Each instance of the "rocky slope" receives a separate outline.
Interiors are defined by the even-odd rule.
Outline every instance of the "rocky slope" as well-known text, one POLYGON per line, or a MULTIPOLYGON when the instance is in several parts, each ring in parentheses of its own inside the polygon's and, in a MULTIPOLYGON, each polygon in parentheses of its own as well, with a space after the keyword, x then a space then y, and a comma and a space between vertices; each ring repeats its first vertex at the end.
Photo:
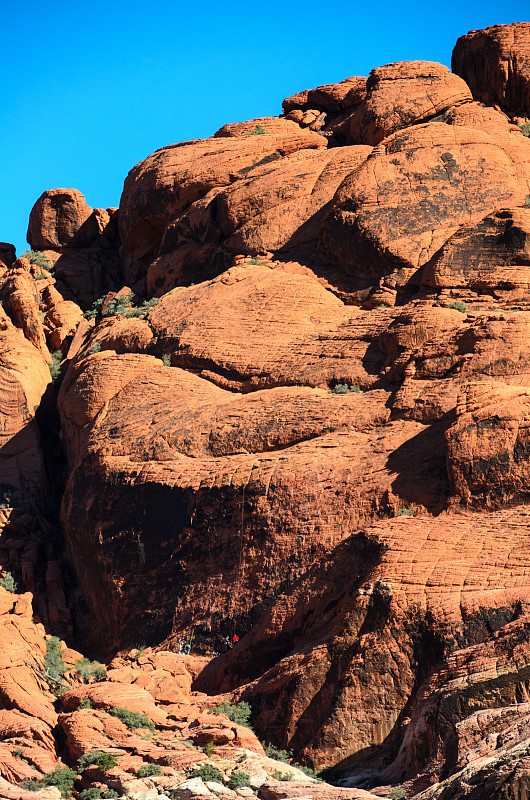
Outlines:
MULTIPOLYGON (((456 42, 452 70, 431 62, 400 62, 286 98, 281 116, 226 124, 210 138, 165 146, 134 167, 126 178, 119 209, 90 209, 77 189, 52 189, 41 196, 30 214, 27 257, 1 244, 0 370, 3 402, 0 564, 34 595, 39 624, 31 623, 30 596, 4 593, 6 642, 14 653, 3 666, 0 689, 6 722, 0 771, 5 797, 32 797, 16 785, 97 749, 117 755, 119 764, 104 771, 89 765, 74 790, 102 786, 131 797, 237 795, 225 785, 243 757, 262 800, 299 797, 525 798, 530 782, 528 479, 530 368, 530 22, 471 32, 456 42), (321 769, 344 789, 316 783, 268 781, 274 771, 254 734, 204 712, 226 698, 250 703, 257 735, 321 769), (75 668, 50 687, 44 632, 60 635, 83 651, 113 662, 105 680, 84 686, 75 668), (185 785, 186 769, 207 759, 199 747, 214 742, 219 785, 185 785), (130 731, 108 711, 117 706, 146 714, 154 726, 151 737, 130 731), (163 768, 157 779, 134 777, 144 761, 163 768), (126 655, 141 643, 155 646, 142 656, 126 655), (177 652, 186 640, 201 657, 177 652), (49 688, 68 689, 57 701, 49 688)), ((65 649, 66 666, 75 667, 82 654, 65 649)), ((58 796, 54 787, 40 790, 40 796, 58 796)))

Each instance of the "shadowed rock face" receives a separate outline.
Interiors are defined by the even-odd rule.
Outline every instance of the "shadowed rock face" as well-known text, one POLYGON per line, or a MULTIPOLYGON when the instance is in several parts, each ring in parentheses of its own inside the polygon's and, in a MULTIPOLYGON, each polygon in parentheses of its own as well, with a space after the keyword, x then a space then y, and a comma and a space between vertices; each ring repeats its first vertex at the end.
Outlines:
MULTIPOLYGON (((71 675, 60 712, 27 664, 25 645, 12 633, 17 657, 0 679, 0 772, 16 783, 36 771, 16 764, 15 733, 39 746, 40 772, 101 746, 122 750, 113 786, 133 794, 143 789, 131 775, 146 757, 164 766, 165 788, 196 759, 180 740, 223 747, 249 747, 265 759, 254 734, 211 719, 204 710, 223 699, 250 701, 258 734, 315 765, 329 765, 353 787, 319 789, 321 799, 370 797, 352 784, 374 785, 375 795, 388 798, 398 782, 417 798, 525 798, 530 747, 528 624, 530 589, 528 525, 530 353, 529 252, 530 139, 523 135, 527 23, 469 33, 454 48, 463 78, 432 62, 403 62, 294 95, 284 101, 284 116, 226 123, 211 138, 165 146, 134 167, 126 178, 119 211, 89 208, 77 190, 46 191, 30 213, 31 244, 44 249, 50 270, 0 245, 3 461, 1 481, 25 508, 0 512, 0 564, 38 595, 36 608, 50 629, 75 635, 104 656, 143 641, 175 651, 184 640, 206 656, 200 663, 167 651, 115 662, 107 683, 81 687, 71 675), (69 571, 63 570, 50 521, 42 519, 60 467, 60 446, 44 410, 50 394, 47 363, 56 349, 64 361, 58 406, 68 468, 61 513, 69 571), (112 704, 149 712, 157 727, 157 741, 147 742, 107 713, 112 704), (477 86, 501 87, 496 70, 509 58, 501 96, 481 94, 477 86), (85 320, 81 310, 99 296, 99 307, 85 320)), ((35 641, 26 601, 5 599, 0 590, 0 622, 23 616, 25 642, 35 641)), ((261 800, 317 796, 315 787, 266 784, 261 800)), ((45 653, 39 641, 37 669, 45 653)))

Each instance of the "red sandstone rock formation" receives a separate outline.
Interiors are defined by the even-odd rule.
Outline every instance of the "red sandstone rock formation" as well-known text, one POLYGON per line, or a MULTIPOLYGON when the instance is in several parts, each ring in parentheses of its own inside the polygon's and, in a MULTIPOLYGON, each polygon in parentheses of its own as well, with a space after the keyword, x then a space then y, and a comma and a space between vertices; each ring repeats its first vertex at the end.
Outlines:
POLYGON ((467 82, 475 98, 489 105, 497 104, 513 114, 523 112, 526 116, 530 111, 530 22, 520 22, 509 25, 496 25, 482 30, 472 31, 458 39, 452 54, 452 69, 467 82))
POLYGON ((357 108, 350 120, 350 139, 352 144, 363 144, 376 145, 389 135, 399 130, 431 119, 449 108, 472 100, 471 93, 466 83, 456 75, 452 74, 445 66, 433 62, 413 61, 386 65, 372 70, 366 82, 367 95, 357 108))
POLYGON ((6 645, 0 672, 0 789, 8 797, 25 797, 14 785, 98 748, 118 756, 114 769, 87 768, 76 787, 108 786, 131 796, 176 786, 177 797, 212 797, 213 787, 185 781, 185 768, 208 758, 196 748, 212 742, 226 778, 245 747, 249 773, 263 799, 288 797, 386 798, 398 782, 421 799, 466 797, 522 800, 529 778, 528 618, 530 599, 528 528, 529 243, 530 141, 516 123, 528 117, 526 23, 469 33, 455 47, 456 75, 432 62, 403 62, 286 98, 283 117, 225 124, 212 138, 164 147, 130 170, 118 210, 90 209, 76 190, 46 191, 30 214, 29 241, 49 259, 45 270, 0 244, 4 378, 2 480, 24 509, 0 511, 0 565, 37 593, 36 610, 51 631, 77 636, 108 655, 144 640, 177 650, 184 638, 205 655, 203 660, 165 651, 115 659, 106 681, 83 686, 74 668, 80 653, 63 649, 69 668, 61 701, 54 699, 44 673, 44 628, 33 625, 29 595, 0 594, 0 625, 6 645), (315 765, 333 765, 351 788, 278 783, 254 733, 207 711, 225 698, 250 700, 257 732, 315 765), (61 514, 72 578, 61 572, 60 552, 42 515, 56 477, 50 462, 59 455, 51 415, 37 423, 49 381, 46 359, 59 350, 64 364, 59 404, 69 473, 61 514), (132 730, 110 713, 115 705, 148 715, 156 730, 132 730), (163 774, 146 786, 135 774, 144 761, 160 765, 163 774), (84 320, 81 309, 102 296, 94 321, 84 320), (161 300, 138 309, 147 291, 161 300))

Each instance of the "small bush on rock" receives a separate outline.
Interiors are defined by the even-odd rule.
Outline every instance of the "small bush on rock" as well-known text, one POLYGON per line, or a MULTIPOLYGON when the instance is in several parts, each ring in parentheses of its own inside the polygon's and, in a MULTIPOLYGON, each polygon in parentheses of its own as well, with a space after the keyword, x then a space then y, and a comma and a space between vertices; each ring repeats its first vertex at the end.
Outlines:
POLYGON ((67 767, 62 767, 58 766, 52 771, 48 773, 39 781, 25 779, 22 783, 22 788, 33 791, 37 791, 49 786, 56 786, 59 790, 62 796, 66 798, 70 798, 72 794, 72 790, 76 775, 75 771, 67 767))
POLYGON ((319 775, 313 768, 302 765, 296 765, 298 770, 299 770, 309 777, 314 779, 320 783, 321 779, 319 775))
POLYGON ((16 593, 17 589, 17 585, 11 573, 7 572, 4 577, 0 578, 0 585, 6 590, 12 593, 16 593))
POLYGON ((213 754, 215 750, 215 745, 213 741, 209 741, 211 742, 206 743, 203 748, 203 752, 210 758, 213 754))
POLYGON ((88 320, 102 317, 101 316, 101 311, 105 300, 105 296, 102 296, 94 301, 92 305, 88 310, 84 312, 84 317, 88 320))
POLYGON ((264 750, 266 755, 270 758, 286 763, 293 757, 293 752, 291 749, 290 751, 278 748, 271 744, 263 744, 264 750))
POLYGON ((138 778, 144 778, 154 776, 158 776, 162 774, 162 769, 159 765, 155 764, 143 764, 138 770, 136 774, 138 778))
POLYGON ((79 800, 103 800, 107 798, 118 798, 119 796, 117 791, 111 789, 107 789, 102 792, 102 790, 96 787, 86 789, 80 792, 79 796, 79 800))
POLYGON ((530 123, 524 123, 520 126, 522 132, 524 136, 529 137, 530 137, 530 123))
POLYGON ((66 667, 64 663, 59 649, 60 643, 59 638, 55 636, 46 641, 46 654, 44 658, 44 670, 47 676, 53 681, 60 680, 66 671, 66 667))
POLYGON ((408 793, 400 787, 396 787, 390 792, 389 796, 390 800, 404 800, 408 797, 408 793))
POLYGON ((103 665, 96 661, 93 662, 86 658, 82 658, 76 665, 76 671, 86 685, 94 680, 103 680, 107 674, 106 669, 103 665))
POLYGON ((408 517, 412 517, 415 515, 413 510, 406 507, 402 507, 397 511, 396 516, 397 517, 404 516, 408 517))
POLYGON ((265 129, 261 124, 257 124, 255 128, 253 130, 249 131, 244 134, 245 136, 254 135, 261 135, 266 134, 266 130, 265 129))
POLYGON ((223 714, 229 718, 229 720, 237 724, 251 728, 250 719, 252 711, 251 706, 246 701, 241 701, 235 705, 225 702, 210 709, 211 713, 216 714, 223 714))
POLYGON ((5 492, 0 493, 0 508, 14 508, 14 502, 11 496, 8 492, 4 491, 5 492))
POLYGON ((448 305, 447 308, 453 309, 458 311, 462 313, 466 313, 467 311, 467 307, 466 305, 463 301, 457 300, 448 305))
POLYGON ((224 780, 224 776, 218 768, 211 764, 204 764, 199 767, 191 770, 187 773, 189 778, 199 778, 206 782, 207 781, 214 781, 222 784, 224 780))
POLYGON ((117 758, 112 754, 100 750, 94 749, 82 756, 79 761, 78 771, 83 772, 88 767, 95 764, 103 771, 110 769, 117 766, 117 758))
POLYGON ((51 377, 53 382, 55 383, 61 375, 61 363, 63 359, 62 351, 57 351, 51 354, 52 361, 48 365, 51 377))
POLYGON ((27 258, 31 263, 36 265, 43 269, 50 271, 52 270, 52 266, 41 251, 37 251, 28 249, 23 252, 20 256, 27 258))
POLYGON ((230 777, 228 783, 228 787, 233 790, 235 790, 245 786, 250 786, 250 775, 244 771, 236 770, 230 777))
POLYGON ((138 712, 134 712, 122 707, 114 707, 108 710, 108 713, 118 718, 128 727, 132 730, 139 728, 146 728, 152 731, 155 729, 154 723, 148 718, 146 714, 138 712))
POLYGON ((362 390, 359 385, 355 384, 341 383, 336 383, 331 389, 332 392, 336 394, 358 393, 362 393, 362 390))
POLYGON ((272 773, 272 777, 274 780, 283 781, 292 781, 293 779, 293 775, 292 773, 284 772, 277 770, 276 770, 272 773))
POLYGON ((93 708, 91 703, 90 698, 83 698, 80 702, 78 706, 78 709, 89 709, 93 708))

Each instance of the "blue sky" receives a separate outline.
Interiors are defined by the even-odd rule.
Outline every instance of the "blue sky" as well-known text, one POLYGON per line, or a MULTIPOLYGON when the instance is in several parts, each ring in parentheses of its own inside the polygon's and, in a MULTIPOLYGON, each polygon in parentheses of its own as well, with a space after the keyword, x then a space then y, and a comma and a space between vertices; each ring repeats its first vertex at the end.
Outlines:
POLYGON ((0 120, 0 241, 14 242, 19 253, 24 249, 28 217, 33 203, 45 189, 60 187, 79 188, 91 206, 117 206, 128 169, 157 148, 178 141, 209 136, 224 123, 281 113, 281 99, 295 92, 355 75, 365 75, 375 66, 400 60, 423 59, 450 64, 451 52, 457 37, 475 28, 530 19, 528 0, 497 2, 375 2, 266 2, 227 0, 196 2, 99 2, 85 3, 0 0, 3 75, 0 120))

